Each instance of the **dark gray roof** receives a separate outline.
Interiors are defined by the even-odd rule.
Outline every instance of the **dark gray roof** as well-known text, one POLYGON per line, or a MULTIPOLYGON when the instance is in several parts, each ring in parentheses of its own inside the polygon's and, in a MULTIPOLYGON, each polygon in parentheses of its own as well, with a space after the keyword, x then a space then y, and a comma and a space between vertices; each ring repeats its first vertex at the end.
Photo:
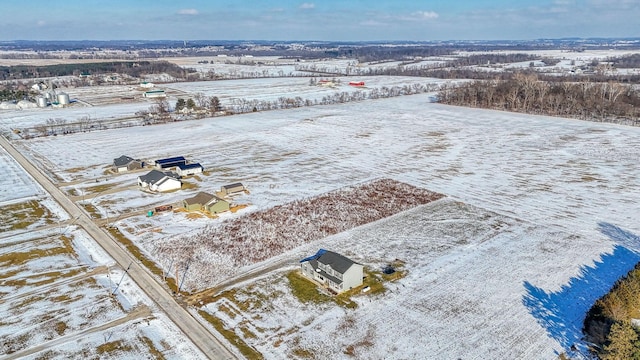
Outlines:
POLYGON ((115 159, 114 160, 114 165, 117 167, 124 166, 128 165, 131 161, 134 161, 134 159, 128 156, 123 155, 115 159))
POLYGON ((190 164, 179 164, 178 167, 179 168, 182 170, 197 168, 203 168, 201 164, 199 163, 192 163, 190 164))
POLYGON ((331 268, 343 274, 352 266, 355 262, 337 253, 331 251, 327 251, 317 259, 317 262, 327 265, 331 265, 331 268))
POLYGON ((166 177, 170 177, 175 178, 177 179, 177 175, 171 172, 162 172, 157 170, 153 170, 151 171, 145 175, 139 177, 139 179, 143 182, 150 184, 154 184, 160 181, 166 177))
POLYGON ((183 156, 179 156, 177 157, 167 158, 163 159, 159 159, 154 162, 157 164, 175 163, 177 162, 186 162, 186 160, 183 156))
POLYGON ((237 182, 239 183, 235 183, 227 185, 223 185, 222 188, 226 189, 230 189, 240 187, 245 187, 242 184, 242 183, 237 182))
POLYGON ((338 279, 338 278, 328 274, 325 271, 318 268, 318 261, 316 260, 310 260, 309 262, 314 270, 315 271, 322 275, 322 276, 327 278, 333 282, 337 284, 342 284, 343 280, 338 279))
POLYGON ((204 192, 200 192, 194 196, 186 199, 183 201, 189 205, 197 204, 204 205, 213 199, 216 198, 214 195, 204 192))

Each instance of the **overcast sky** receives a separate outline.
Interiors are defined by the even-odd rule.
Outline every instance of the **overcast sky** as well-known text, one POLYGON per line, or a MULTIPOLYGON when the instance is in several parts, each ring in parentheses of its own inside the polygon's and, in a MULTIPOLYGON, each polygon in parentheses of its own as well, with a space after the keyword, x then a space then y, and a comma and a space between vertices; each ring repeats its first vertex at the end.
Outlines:
POLYGON ((504 0, 446 0, 436 1, 414 0, 316 0, 298 1, 276 0, 190 0, 176 1, 154 0, 62 0, 55 1, 26 0, 1 0, 0 5, 0 40, 104 40, 127 39, 156 40, 327 40, 350 41, 387 40, 450 40, 525 39, 575 37, 640 37, 640 0, 542 0, 538 1, 504 0))

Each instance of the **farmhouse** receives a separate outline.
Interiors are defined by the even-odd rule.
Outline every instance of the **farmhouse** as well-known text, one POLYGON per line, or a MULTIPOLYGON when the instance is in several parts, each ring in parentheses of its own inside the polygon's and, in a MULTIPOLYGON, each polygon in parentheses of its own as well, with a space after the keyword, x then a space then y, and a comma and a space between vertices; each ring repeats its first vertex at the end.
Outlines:
POLYGON ((186 176, 191 175, 202 173, 204 169, 203 168, 201 164, 197 163, 192 163, 190 164, 179 164, 176 169, 177 174, 182 177, 182 176, 186 176))
POLYGON ((138 177, 138 185, 143 189, 147 189, 153 192, 162 192, 180 189, 182 185, 182 182, 178 178, 177 174, 170 172, 163 172, 156 170, 152 170, 152 171, 142 176, 138 177))
POLYGON ((183 200, 183 206, 186 210, 191 211, 206 211, 213 214, 221 213, 230 209, 230 203, 214 195, 204 192, 200 192, 193 197, 183 200))
POLYGON ((315 255, 301 260, 301 271, 303 275, 321 284, 334 292, 339 293, 353 288, 363 284, 363 265, 357 263, 335 252, 320 249, 315 255))
POLYGON ((186 165, 186 160, 183 156, 180 156, 176 157, 161 159, 155 161, 155 167, 160 170, 165 169, 176 167, 180 165, 186 165))
POLYGON ((246 189, 243 184, 238 182, 239 183, 235 183, 227 185, 223 185, 221 188, 220 193, 224 195, 225 196, 245 191, 246 189))
POLYGON ((112 168, 114 172, 121 172, 134 170, 138 169, 142 169, 144 166, 144 162, 139 159, 134 159, 125 155, 123 155, 115 159, 114 159, 112 168))

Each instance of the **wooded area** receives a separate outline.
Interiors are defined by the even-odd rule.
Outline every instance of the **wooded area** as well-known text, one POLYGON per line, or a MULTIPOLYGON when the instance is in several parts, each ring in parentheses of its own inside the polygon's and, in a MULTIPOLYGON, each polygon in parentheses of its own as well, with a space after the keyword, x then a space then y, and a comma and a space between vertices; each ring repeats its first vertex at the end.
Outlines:
POLYGON ((584 324, 584 332, 587 336, 587 340, 599 346, 598 356, 604 360, 633 359, 640 359, 640 328, 631 324, 633 319, 640 319, 640 263, 624 277, 617 281, 612 290, 596 302, 587 314, 584 324))
POLYGON ((87 63, 62 64, 39 66, 24 65, 12 66, 0 66, 0 80, 12 80, 64 76, 78 76, 84 74, 90 75, 99 74, 110 74, 115 73, 128 75, 134 77, 139 77, 146 74, 154 74, 165 73, 177 78, 186 78, 189 73, 195 72, 195 70, 187 69, 166 61, 129 61, 125 62, 109 62, 87 63))
POLYGON ((620 123, 635 125, 640 124, 640 95, 632 86, 613 82, 596 83, 586 80, 578 82, 557 82, 539 80, 536 74, 517 73, 509 80, 494 80, 469 82, 443 89, 438 96, 438 101, 445 104, 483 108, 544 115, 578 118, 584 120, 620 123))

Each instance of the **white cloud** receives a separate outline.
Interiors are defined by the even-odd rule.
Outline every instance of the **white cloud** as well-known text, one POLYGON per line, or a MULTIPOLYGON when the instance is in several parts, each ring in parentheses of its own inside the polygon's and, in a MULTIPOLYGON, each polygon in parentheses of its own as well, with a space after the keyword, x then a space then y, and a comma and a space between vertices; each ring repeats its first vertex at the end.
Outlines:
POLYGON ((188 9, 180 9, 177 13, 180 15, 198 15, 199 13, 197 9, 190 8, 188 9))
POLYGON ((434 19, 439 17, 439 14, 433 11, 417 11, 413 13, 412 14, 412 15, 421 19, 434 19))
POLYGON ((46 25, 46 22, 44 20, 40 20, 36 22, 37 26, 41 27, 46 25))
POLYGON ((315 8, 315 4, 313 3, 304 3, 299 6, 300 9, 313 9, 315 8))

